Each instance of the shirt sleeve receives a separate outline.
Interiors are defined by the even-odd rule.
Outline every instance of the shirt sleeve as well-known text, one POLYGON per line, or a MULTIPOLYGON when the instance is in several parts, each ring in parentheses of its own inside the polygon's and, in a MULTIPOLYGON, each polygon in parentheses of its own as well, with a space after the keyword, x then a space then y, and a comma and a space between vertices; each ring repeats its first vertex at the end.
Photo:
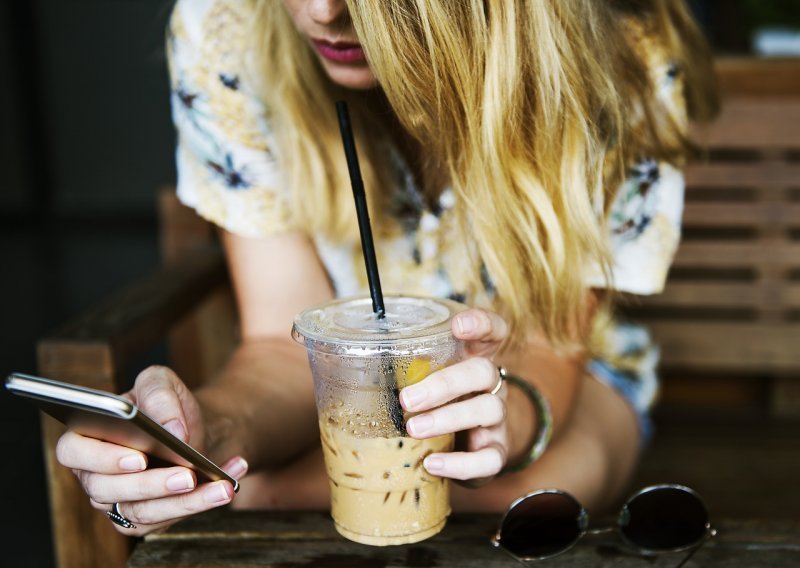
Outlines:
POLYGON ((271 135, 265 108, 256 88, 258 72, 254 55, 256 51, 247 33, 247 26, 253 16, 249 3, 232 0, 178 0, 171 15, 167 45, 170 76, 172 116, 177 133, 176 163, 177 169, 177 193, 180 201, 208 220, 234 233, 249 237, 264 237, 293 228, 290 201, 271 150, 271 135))
MULTIPOLYGON (((668 163, 645 160, 636 165, 618 192, 612 206, 608 224, 612 256, 611 273, 611 286, 617 291, 643 295, 659 293, 663 290, 667 274, 680 240, 684 193, 683 173, 668 163)), ((607 287, 605 281, 598 275, 590 278, 590 286, 607 287)))
MULTIPOLYGON (((607 225, 612 255, 610 287, 618 291, 644 295, 660 293, 665 285, 667 274, 680 240, 685 185, 682 171, 668 162, 651 159, 643 159, 629 169, 628 174, 612 201, 607 225)), ((633 46, 646 62, 659 107, 669 114, 672 122, 685 131, 688 123, 684 97, 682 78, 662 47, 652 38, 642 33, 641 29, 631 28, 633 46)), ((589 273, 588 285, 595 287, 609 287, 598 268, 589 273)))

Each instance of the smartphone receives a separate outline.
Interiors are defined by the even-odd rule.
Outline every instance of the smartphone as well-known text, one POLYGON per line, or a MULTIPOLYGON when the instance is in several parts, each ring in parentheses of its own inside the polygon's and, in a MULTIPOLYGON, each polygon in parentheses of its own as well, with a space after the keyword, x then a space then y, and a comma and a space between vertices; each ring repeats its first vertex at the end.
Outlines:
POLYGON ((235 492, 239 490, 239 483, 209 459, 171 433, 140 410, 126 398, 106 392, 39 377, 18 373, 13 373, 6 378, 5 388, 14 394, 27 398, 38 405, 40 409, 82 435, 114 443, 144 452, 150 457, 149 464, 154 466, 177 465, 192 468, 203 481, 227 480, 232 484, 235 492))

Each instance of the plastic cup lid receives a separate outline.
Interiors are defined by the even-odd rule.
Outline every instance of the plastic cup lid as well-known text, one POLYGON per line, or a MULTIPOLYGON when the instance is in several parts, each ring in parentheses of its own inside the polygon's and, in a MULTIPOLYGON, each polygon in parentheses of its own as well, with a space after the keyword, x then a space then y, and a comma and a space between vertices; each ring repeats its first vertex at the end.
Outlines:
POLYGON ((450 324, 451 317, 467 307, 451 300, 410 296, 388 296, 384 297, 386 312, 384 318, 378 319, 373 312, 371 299, 367 297, 344 298, 306 309, 295 317, 292 333, 293 338, 310 349, 345 355, 367 355, 371 352, 420 352, 453 341, 450 324))

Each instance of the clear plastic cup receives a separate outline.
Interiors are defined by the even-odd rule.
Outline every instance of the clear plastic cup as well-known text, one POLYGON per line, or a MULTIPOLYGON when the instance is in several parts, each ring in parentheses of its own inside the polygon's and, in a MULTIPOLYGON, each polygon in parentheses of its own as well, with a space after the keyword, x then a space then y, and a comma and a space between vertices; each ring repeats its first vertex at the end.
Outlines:
POLYGON ((438 533, 443 527, 450 512, 448 480, 428 473, 421 463, 428 454, 452 450, 453 435, 418 440, 408 437, 405 430, 407 415, 401 408, 397 397, 399 390, 424 378, 432 372, 463 358, 463 343, 453 337, 450 328, 452 316, 467 307, 451 300, 387 295, 384 299, 386 317, 378 320, 373 312, 370 298, 362 297, 337 300, 305 310, 296 317, 292 333, 294 339, 306 346, 314 381, 322 446, 331 490, 331 512, 338 532, 352 541, 379 546, 417 542, 438 533))

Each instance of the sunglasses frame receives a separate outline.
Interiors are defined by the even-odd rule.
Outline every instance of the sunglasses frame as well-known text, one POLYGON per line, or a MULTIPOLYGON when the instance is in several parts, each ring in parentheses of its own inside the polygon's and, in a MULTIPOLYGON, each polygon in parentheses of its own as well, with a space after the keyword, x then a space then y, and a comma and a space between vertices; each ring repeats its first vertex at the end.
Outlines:
POLYGON ((682 566, 691 556, 711 538, 716 535, 716 530, 711 525, 706 504, 697 492, 686 486, 678 484, 656 484, 639 489, 627 498, 625 502, 620 508, 615 525, 596 529, 589 529, 589 514, 580 502, 568 492, 557 489, 545 489, 533 491, 514 500, 508 508, 501 519, 496 532, 490 541, 495 548, 499 548, 517 560, 523 562, 532 562, 550 559, 565 553, 572 549, 587 535, 597 535, 615 532, 625 546, 639 554, 646 557, 669 553, 692 551, 678 566, 682 566), (666 489, 679 490, 687 493, 697 500, 706 512, 705 530, 702 536, 695 541, 684 546, 667 549, 649 549, 635 543, 626 537, 622 530, 621 519, 633 501, 643 495, 656 491, 661 491, 666 489), (579 508, 579 513, 576 519, 579 531, 575 538, 562 549, 554 553, 537 556, 519 556, 505 547, 502 543, 503 526, 509 514, 516 507, 523 502, 541 495, 554 494, 564 496, 574 502, 579 508))

